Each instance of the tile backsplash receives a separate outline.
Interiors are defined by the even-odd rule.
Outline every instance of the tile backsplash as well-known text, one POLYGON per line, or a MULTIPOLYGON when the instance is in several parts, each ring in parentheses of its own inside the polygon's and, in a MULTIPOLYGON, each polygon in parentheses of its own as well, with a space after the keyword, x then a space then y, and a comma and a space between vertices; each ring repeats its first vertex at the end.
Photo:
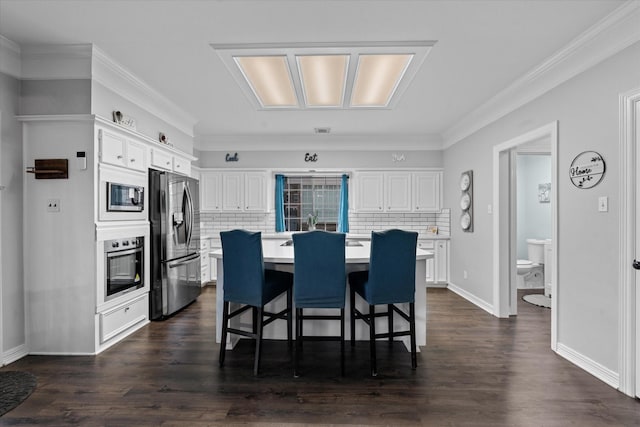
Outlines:
MULTIPOLYGON (((427 227, 437 226, 439 235, 450 236, 450 209, 442 209, 441 213, 349 213, 349 219, 350 233, 357 234, 367 234, 374 230, 382 230, 392 228, 399 228, 418 232, 422 234, 427 233, 427 227)), ((275 213, 226 213, 204 212, 201 215, 201 232, 203 236, 215 236, 221 231, 239 228, 266 233, 275 233, 275 213)))

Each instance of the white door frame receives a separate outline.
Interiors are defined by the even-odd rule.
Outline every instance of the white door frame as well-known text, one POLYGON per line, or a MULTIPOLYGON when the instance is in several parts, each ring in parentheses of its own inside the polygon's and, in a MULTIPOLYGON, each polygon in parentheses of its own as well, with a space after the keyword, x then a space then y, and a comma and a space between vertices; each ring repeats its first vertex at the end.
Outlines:
POLYGON ((552 230, 552 262, 551 289, 552 297, 551 330, 551 348, 555 351, 557 346, 558 293, 557 289, 558 265, 558 240, 557 229, 558 207, 557 165, 558 149, 558 122, 554 121, 546 125, 495 146, 493 150, 493 204, 494 208, 493 229, 493 305, 494 315, 498 317, 508 317, 511 311, 511 301, 510 284, 512 276, 515 276, 515 264, 511 262, 513 257, 511 248, 512 244, 513 224, 511 212, 513 208, 511 177, 511 150, 519 145, 544 138, 548 138, 551 144, 552 182, 551 192, 552 230))
POLYGON ((636 273, 630 265, 635 256, 640 258, 640 254, 636 254, 636 238, 640 224, 636 224, 637 206, 640 196, 640 189, 636 185, 637 173, 636 166, 640 158, 640 148, 636 147, 635 140, 637 134, 640 130, 640 124, 635 121, 640 107, 640 87, 619 95, 620 104, 619 118, 620 124, 620 219, 619 236, 620 252, 619 267, 620 285, 618 309, 619 315, 619 390, 630 396, 640 395, 640 381, 637 363, 640 353, 640 319, 636 322, 636 273))
MULTIPOLYGON (((3 315, 2 304, 3 298, 2 294, 3 286, 3 282, 2 277, 3 277, 2 254, 2 248, 1 242, 0 244, 0 366, 4 366, 5 362, 4 358, 3 341, 3 315)), ((0 174, 0 242, 2 241, 2 202, 4 187, 2 180, 2 176, 0 174)), ((2 133, 1 131, 2 127, 2 113, 0 110, 0 167, 2 164, 2 133)))

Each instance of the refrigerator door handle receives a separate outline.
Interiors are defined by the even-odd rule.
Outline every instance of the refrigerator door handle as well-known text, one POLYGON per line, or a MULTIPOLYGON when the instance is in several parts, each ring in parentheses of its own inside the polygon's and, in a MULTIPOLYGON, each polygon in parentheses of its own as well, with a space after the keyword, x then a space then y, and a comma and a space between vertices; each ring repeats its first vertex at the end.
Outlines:
POLYGON ((191 243, 193 229, 194 215, 194 209, 193 204, 192 197, 189 186, 187 184, 185 187, 185 192, 187 197, 188 207, 188 212, 189 216, 187 224, 188 225, 187 246, 190 247, 191 243))
POLYGON ((181 260, 169 263, 166 265, 170 268, 173 268, 192 263, 200 258, 200 254, 195 254, 187 258, 181 259, 181 260))

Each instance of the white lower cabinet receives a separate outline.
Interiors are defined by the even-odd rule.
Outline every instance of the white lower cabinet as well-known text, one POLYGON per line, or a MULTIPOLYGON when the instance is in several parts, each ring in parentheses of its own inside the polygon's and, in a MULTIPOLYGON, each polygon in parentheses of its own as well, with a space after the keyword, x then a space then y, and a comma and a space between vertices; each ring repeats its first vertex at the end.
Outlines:
MULTIPOLYGON (((209 264, 209 268, 210 280, 213 281, 217 281, 217 260, 214 258, 207 255, 207 259, 209 264)), ((218 238, 211 238, 210 241, 210 251, 214 251, 219 250, 222 248, 221 244, 221 240, 218 238)))
POLYGON ((426 267, 426 281, 428 285, 442 285, 448 283, 448 242, 445 240, 428 240, 426 239, 418 241, 418 248, 434 252, 434 258, 427 260, 426 267))
POLYGON ((148 293, 145 294, 103 312, 99 313, 100 321, 100 343, 103 344, 113 338, 133 327, 148 320, 149 304, 148 297, 148 293))

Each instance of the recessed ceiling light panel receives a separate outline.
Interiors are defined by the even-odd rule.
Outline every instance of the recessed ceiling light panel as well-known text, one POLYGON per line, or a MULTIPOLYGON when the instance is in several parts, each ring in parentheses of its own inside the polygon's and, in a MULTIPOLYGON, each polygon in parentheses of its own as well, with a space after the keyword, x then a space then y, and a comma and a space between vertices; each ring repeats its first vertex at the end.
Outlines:
POLYGON ((384 107, 388 105, 397 87, 413 57, 412 54, 366 54, 358 56, 358 63, 351 102, 351 106, 356 107, 384 107))
POLYGON ((297 99, 290 74, 286 56, 247 56, 243 57, 234 57, 234 59, 251 88, 263 107, 294 107, 298 105, 297 99))
POLYGON ((347 71, 349 59, 349 55, 306 55, 302 56, 296 56, 304 95, 305 103, 307 107, 341 107, 343 103, 347 71))

